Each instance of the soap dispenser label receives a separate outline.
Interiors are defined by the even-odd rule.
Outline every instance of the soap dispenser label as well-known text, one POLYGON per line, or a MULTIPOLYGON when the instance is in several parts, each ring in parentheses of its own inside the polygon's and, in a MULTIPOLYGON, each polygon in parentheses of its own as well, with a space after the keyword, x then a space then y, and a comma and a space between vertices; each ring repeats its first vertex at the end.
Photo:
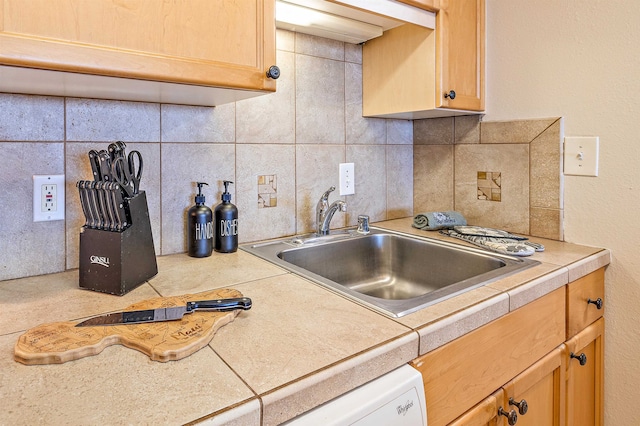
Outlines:
POLYGON ((195 233, 195 240, 201 240, 212 239, 214 234, 214 230, 213 223, 211 221, 203 223, 195 223, 194 229, 195 233))
POLYGON ((220 221, 220 237, 234 236, 238 236, 237 224, 238 226, 238 219, 224 220, 224 219, 220 221))

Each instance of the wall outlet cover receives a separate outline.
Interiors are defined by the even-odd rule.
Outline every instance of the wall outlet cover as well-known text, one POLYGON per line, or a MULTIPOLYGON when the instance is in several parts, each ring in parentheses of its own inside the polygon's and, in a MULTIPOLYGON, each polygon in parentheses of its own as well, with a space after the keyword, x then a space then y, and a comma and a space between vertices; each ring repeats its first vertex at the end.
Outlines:
POLYGON ((351 195, 355 194, 355 180, 354 163, 340 163, 339 168, 339 191, 340 195, 351 195))
POLYGON ((46 221, 65 220, 65 175, 33 175, 33 222, 46 221))

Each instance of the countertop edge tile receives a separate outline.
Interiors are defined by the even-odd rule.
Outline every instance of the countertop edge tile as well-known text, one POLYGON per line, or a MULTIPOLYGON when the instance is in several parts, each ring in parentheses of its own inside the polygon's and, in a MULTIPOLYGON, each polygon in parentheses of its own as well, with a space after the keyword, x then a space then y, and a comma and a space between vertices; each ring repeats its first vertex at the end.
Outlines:
POLYGON ((570 264, 567 267, 568 270, 569 282, 574 281, 602 267, 609 265, 611 262, 611 251, 608 249, 602 249, 601 251, 570 264))
POLYGON ((448 343, 492 321, 505 315, 509 312, 509 298, 506 293, 502 293, 466 309, 423 327, 417 330, 420 336, 420 348, 419 355, 422 355, 448 343))
POLYGON ((261 426, 261 407, 260 400, 256 397, 247 402, 211 417, 197 423, 198 425, 213 426, 261 426))
POLYGON ((543 276, 535 279, 511 290, 507 291, 510 302, 510 311, 515 310, 569 283, 567 268, 561 268, 550 272, 543 276))
POLYGON ((338 363, 323 370, 260 396, 263 403, 263 426, 277 425, 337 397, 405 364, 417 357, 418 349, 418 334, 410 331, 404 335, 338 363))

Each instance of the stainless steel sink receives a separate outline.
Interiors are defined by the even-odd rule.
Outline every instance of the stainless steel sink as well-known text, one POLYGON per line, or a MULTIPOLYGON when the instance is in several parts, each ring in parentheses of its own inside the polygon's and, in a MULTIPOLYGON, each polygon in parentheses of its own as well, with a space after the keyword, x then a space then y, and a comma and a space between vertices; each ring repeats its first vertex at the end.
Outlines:
POLYGON ((371 235, 359 235, 354 230, 322 236, 309 235, 263 243, 242 245, 242 249, 287 269, 367 306, 392 317, 400 317, 469 290, 538 264, 537 261, 502 255, 447 242, 372 228, 371 235))

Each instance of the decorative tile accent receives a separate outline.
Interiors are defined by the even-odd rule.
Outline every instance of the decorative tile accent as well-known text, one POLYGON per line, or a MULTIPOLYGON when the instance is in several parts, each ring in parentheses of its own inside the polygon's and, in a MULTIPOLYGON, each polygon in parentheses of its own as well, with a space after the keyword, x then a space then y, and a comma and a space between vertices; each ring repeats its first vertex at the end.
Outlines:
POLYGON ((507 230, 516 233, 529 234, 529 218, 530 212, 529 205, 529 144, 483 144, 454 144, 454 208, 463 214, 469 224, 507 230), (478 171, 500 172, 500 194, 501 202, 490 202, 478 199, 478 171))
POLYGON ((276 175, 259 175, 258 178, 258 208, 262 208, 277 207, 277 180, 276 175))
POLYGON ((478 200, 484 200, 501 202, 501 172, 477 171, 477 180, 478 190, 477 194, 478 200))

